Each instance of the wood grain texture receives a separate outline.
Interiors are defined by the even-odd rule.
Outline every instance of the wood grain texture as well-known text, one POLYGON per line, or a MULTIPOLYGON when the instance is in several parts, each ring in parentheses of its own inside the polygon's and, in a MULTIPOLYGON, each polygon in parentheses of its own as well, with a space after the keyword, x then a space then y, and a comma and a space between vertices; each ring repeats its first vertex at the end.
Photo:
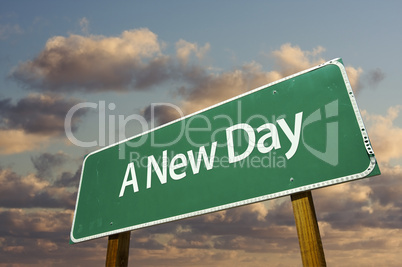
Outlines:
POLYGON ((303 266, 307 267, 320 266, 326 266, 325 256, 320 235, 311 191, 292 194, 291 197, 296 225, 301 253, 302 258, 303 266))
POLYGON ((128 261, 130 241, 130 231, 126 232, 125 232, 109 236, 108 241, 107 253, 105 266, 108 267, 127 267, 128 265, 128 261))

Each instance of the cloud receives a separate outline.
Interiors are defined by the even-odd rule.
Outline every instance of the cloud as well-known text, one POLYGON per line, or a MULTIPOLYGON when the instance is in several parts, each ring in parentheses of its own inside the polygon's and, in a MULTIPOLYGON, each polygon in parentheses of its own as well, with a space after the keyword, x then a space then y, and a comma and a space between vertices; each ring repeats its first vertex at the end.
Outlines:
POLYGON ((384 80, 386 76, 384 72, 379 68, 376 68, 376 69, 368 71, 366 75, 363 78, 366 85, 367 86, 371 88, 377 88, 380 82, 384 80))
POLYGON ((6 155, 11 154, 15 154, 27 151, 30 151, 49 144, 50 138, 47 136, 32 134, 27 133, 22 130, 0 130, 0 154, 6 155))
MULTIPOLYGON (((64 120, 67 113, 71 107, 78 103, 78 100, 72 99, 66 99, 61 96, 45 94, 32 94, 20 99, 15 105, 10 98, 0 100, 0 127, 5 130, 22 130, 28 134, 37 134, 51 136, 64 134, 64 120)), ((77 113, 73 121, 72 130, 76 130, 80 117, 86 113, 81 109, 77 113)))
MULTIPOLYGON (((56 262, 61 266, 79 266, 83 261, 90 260, 94 256, 102 259, 106 252, 106 240, 93 241, 75 248, 68 244, 76 196, 76 191, 78 187, 80 168, 74 173, 51 174, 55 178, 45 177, 40 177, 36 174, 20 175, 7 168, 0 169, 0 219, 1 223, 0 228, 0 265, 17 264, 23 266, 30 265, 45 266, 52 265, 56 262)), ((44 153, 32 158, 38 172, 42 172, 46 166, 53 164, 50 168, 54 170, 56 165, 61 166, 63 161, 67 156, 60 153, 51 154, 44 153)), ((101 259, 99 265, 105 262, 101 259)))
POLYGON ((400 181, 402 178, 402 170, 401 166, 391 166, 387 164, 381 164, 381 176, 370 177, 361 180, 332 186, 314 191, 313 193, 318 219, 320 222, 328 224, 333 230, 350 231, 357 231, 363 227, 374 229, 401 229, 402 211, 402 202, 399 197, 402 193, 402 188, 400 181))
MULTIPOLYGON (((303 50, 299 47, 288 43, 281 46, 280 49, 273 51, 271 54, 275 61, 274 70, 270 71, 265 71, 260 63, 254 62, 246 63, 239 67, 229 71, 217 72, 212 71, 208 68, 200 65, 188 65, 179 69, 181 73, 178 77, 181 77, 183 84, 178 91, 180 95, 183 99, 180 106, 184 114, 189 114, 225 100, 263 85, 280 79, 287 76, 312 67, 327 61, 320 56, 326 49, 320 46, 308 51, 303 50)), ((196 44, 180 41, 177 46, 178 57, 182 62, 186 63, 190 53, 200 54, 210 48, 206 44, 202 50, 196 44)), ((362 69, 349 66, 346 67, 352 87, 356 89, 362 69)), ((161 109, 154 113, 156 117, 160 117, 161 124, 162 123, 178 118, 178 114, 165 109, 161 109)))
POLYGON ((18 35, 23 33, 24 32, 18 24, 11 25, 9 24, 0 24, 0 40, 5 40, 9 38, 13 35, 18 35))
POLYGON ((54 185, 60 187, 67 187, 78 188, 79 183, 81 175, 81 169, 82 167, 80 166, 75 173, 67 172, 63 172, 60 177, 59 179, 54 182, 54 185))
POLYGON ((51 266, 55 265, 62 266, 82 266, 82 262, 89 262, 93 265, 98 266, 104 264, 105 260, 107 240, 101 239, 83 243, 78 246, 73 246, 69 245, 69 235, 73 214, 72 210, 48 209, 4 209, 0 208, 0 221, 2 222, 0 226, 0 266, 51 266))
POLYGON ((314 201, 319 221, 324 221, 330 224, 332 228, 341 229, 355 229, 368 223, 370 217, 372 216, 370 207, 372 208, 369 197, 372 192, 370 187, 359 182, 352 182, 333 186, 319 190, 314 191, 314 201), (332 200, 336 198, 336 202, 332 200))
MULTIPOLYGON (((203 249, 212 248, 232 250, 241 250, 253 252, 261 251, 262 248, 257 245, 248 247, 246 244, 259 243, 264 243, 269 246, 270 241, 264 239, 269 238, 273 243, 277 244, 281 243, 285 247, 288 239, 298 240, 294 224, 287 226, 276 224, 282 218, 268 217, 267 215, 275 210, 283 210, 283 206, 274 204, 281 201, 272 200, 273 208, 268 209, 264 203, 258 203, 213 213, 193 218, 141 230, 141 236, 146 236, 149 238, 157 238, 158 235, 164 235, 169 234, 167 245, 179 248, 194 248, 203 249), (233 245, 237 242, 232 238, 238 238, 235 240, 241 240, 241 244, 233 245)), ((288 213, 293 217, 289 198, 286 208, 288 213)), ((294 248, 297 249, 297 242, 294 248)))
POLYGON ((191 54, 195 55, 197 60, 199 60, 203 59, 205 55, 209 52, 210 47, 210 43, 206 43, 203 47, 198 47, 198 44, 195 43, 191 43, 181 39, 176 44, 176 54, 177 58, 181 64, 186 65, 187 65, 191 54))
POLYGON ((366 227, 361 227, 351 230, 337 229, 333 229, 330 225, 323 223, 320 227, 327 264, 337 266, 398 266, 400 261, 400 255, 398 252, 400 240, 402 236, 400 231, 392 229, 385 229, 366 227))
POLYGON ((157 105, 153 104, 150 105, 146 107, 143 111, 143 115, 146 120, 151 122, 152 124, 159 125, 167 123, 175 119, 183 116, 184 114, 180 108, 175 105, 174 105, 167 103, 158 103, 157 105))
POLYGON ((345 68, 348 76, 349 81, 354 93, 357 95, 362 88, 362 85, 360 81, 360 78, 363 72, 364 71, 360 68, 355 68, 350 66, 346 66, 345 68))
POLYGON ((303 51, 299 46, 293 46, 289 43, 281 45, 280 49, 272 52, 272 56, 274 57, 276 65, 279 69, 282 76, 287 76, 320 64, 327 61, 320 57, 320 54, 324 52, 326 48, 319 46, 315 48, 311 51, 303 51))
POLYGON ((37 170, 37 176, 40 177, 48 177, 52 174, 54 169, 60 166, 66 162, 69 157, 65 154, 61 152, 59 152, 55 154, 47 153, 43 153, 37 156, 32 156, 31 159, 35 169, 37 170))
POLYGON ((43 91, 77 91, 96 92, 112 90, 119 91, 126 91, 130 89, 143 89, 163 81, 166 75, 166 65, 169 59, 161 54, 161 50, 164 44, 158 40, 157 35, 147 29, 138 29, 123 32, 120 36, 114 37, 97 36, 93 35, 87 37, 78 35, 71 35, 67 37, 57 36, 48 40, 44 48, 36 58, 19 64, 11 73, 10 77, 33 89, 43 91))
POLYGON ((382 115, 370 114, 366 111, 362 109, 362 115, 367 126, 368 131, 373 147, 375 153, 378 161, 383 163, 387 163, 392 159, 398 159, 402 157, 402 151, 398 145, 402 143, 402 129, 394 124, 394 121, 398 118, 400 110, 402 109, 402 106, 390 106, 385 116, 382 115))
MULTIPOLYGON (((239 67, 230 71, 214 72, 212 66, 202 66, 201 61, 209 53, 210 47, 209 42, 202 46, 182 39, 176 42, 176 56, 171 56, 163 54, 164 43, 158 39, 156 34, 147 29, 137 29, 123 32, 120 36, 112 37, 89 35, 91 36, 71 35, 67 37, 57 36, 48 40, 43 50, 33 59, 20 63, 16 68, 12 70, 9 76, 29 88, 40 91, 64 92, 69 91, 82 91, 89 92, 143 90, 148 89, 167 81, 180 83, 179 95, 185 96, 183 107, 189 113, 214 103, 316 65, 325 62, 321 55, 326 50, 319 46, 310 51, 306 51, 297 46, 287 43, 271 53, 275 63, 275 71, 264 71, 261 65, 256 62, 246 63, 239 67)), ((348 67, 352 84, 356 83, 361 70, 348 67)), ((81 26, 85 28, 88 22, 85 17, 81 19, 81 26)))
POLYGON ((255 62, 251 63, 245 64, 239 69, 216 74, 214 73, 207 72, 207 70, 191 69, 184 74, 190 85, 184 94, 185 99, 181 106, 185 114, 188 114, 212 105, 250 90, 283 77, 277 71, 267 72, 263 71, 261 65, 255 62))
POLYGON ((353 90, 355 94, 357 94, 363 89, 368 88, 366 87, 374 89, 377 88, 380 83, 380 82, 384 80, 386 76, 385 74, 381 69, 377 68, 373 70, 370 70, 366 72, 361 68, 355 68, 347 65, 346 70, 347 74, 353 90))
MULTIPOLYGON (((77 104, 78 100, 72 98, 68 99, 64 97, 52 94, 31 94, 19 100, 15 104, 10 98, 0 99, 0 154, 14 154, 33 150, 41 146, 47 146, 52 142, 54 137, 65 137, 64 120, 66 115, 70 108, 77 104)), ((81 118, 86 114, 85 110, 81 109, 76 112, 74 117, 71 122, 71 130, 76 131, 81 118)))
POLYGON ((70 210, 59 211, 53 210, 39 210, 35 211, 31 210, 15 209, 11 209, 5 210, 1 209, 0 214, 3 223, 1 229, 2 236, 9 236, 11 232, 7 232, 7 229, 12 229, 12 231, 18 232, 22 234, 29 235, 29 232, 44 233, 48 233, 55 232, 67 229, 72 216, 72 211, 70 210))
MULTIPOLYGON (((250 205, 244 206, 196 217, 138 230, 132 233, 132 239, 137 238, 146 244, 157 241, 158 243, 157 250, 147 250, 138 245, 133 246, 131 253, 137 255, 136 262, 141 262, 149 266, 156 266, 162 262, 168 266, 188 266, 190 260, 192 266, 218 265, 223 266, 239 265, 244 266, 256 266, 257 262, 262 261, 261 257, 274 258, 289 255, 293 256, 289 263, 294 265, 299 259, 299 250, 295 225, 290 226, 276 225, 274 221, 266 219, 272 209, 262 202, 250 205), (252 260, 247 252, 253 254, 252 260)), ((273 199, 270 204, 281 202, 273 199)), ((291 205, 287 206, 291 214, 291 205)), ((278 209, 283 209, 283 206, 278 205, 278 209)))
POLYGON ((44 179, 33 174, 29 174, 25 176, 21 176, 17 174, 9 169, 0 169, 0 194, 3 198, 0 198, 0 207, 13 208, 37 208, 41 207, 50 208, 67 208, 72 209, 75 205, 75 192, 71 192, 65 188, 59 187, 44 179))
POLYGON ((399 197, 402 193, 402 185, 400 182, 402 178, 402 167, 399 165, 394 166, 390 166, 385 164, 381 166, 382 173, 381 177, 370 179, 366 182, 372 191, 370 195, 371 201, 375 204, 375 208, 378 215, 385 218, 376 221, 377 224, 383 223, 385 227, 396 228, 401 228, 400 221, 402 216, 399 214, 402 214, 402 199, 399 197))

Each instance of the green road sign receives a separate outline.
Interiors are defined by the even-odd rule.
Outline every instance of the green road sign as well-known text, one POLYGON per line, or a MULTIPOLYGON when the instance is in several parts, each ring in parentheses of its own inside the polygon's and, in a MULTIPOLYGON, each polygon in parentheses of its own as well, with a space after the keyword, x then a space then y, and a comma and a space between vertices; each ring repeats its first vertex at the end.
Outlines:
POLYGON ((372 148, 341 59, 337 59, 261 87, 198 112, 89 154, 84 160, 70 239, 74 243, 238 206, 380 174, 372 148))

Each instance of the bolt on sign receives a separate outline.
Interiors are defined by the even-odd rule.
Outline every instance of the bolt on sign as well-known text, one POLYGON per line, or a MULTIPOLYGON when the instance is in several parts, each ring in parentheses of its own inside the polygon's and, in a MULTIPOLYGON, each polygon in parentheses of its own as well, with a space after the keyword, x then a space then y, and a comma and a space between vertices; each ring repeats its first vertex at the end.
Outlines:
POLYGON ((75 243, 127 231, 266 200, 380 174, 371 144, 341 59, 336 59, 315 67, 276 81, 123 141, 106 147, 87 155, 83 164, 71 234, 71 242, 75 243))

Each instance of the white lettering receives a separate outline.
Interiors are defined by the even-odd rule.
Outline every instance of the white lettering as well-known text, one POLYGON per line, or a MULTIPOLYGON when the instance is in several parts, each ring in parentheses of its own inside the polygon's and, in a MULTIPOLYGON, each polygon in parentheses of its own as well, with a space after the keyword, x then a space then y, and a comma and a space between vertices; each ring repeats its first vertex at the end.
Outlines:
POLYGON ((295 153, 298 147, 300 136, 301 127, 302 119, 303 112, 300 112, 296 114, 295 119, 295 123, 294 132, 293 134, 288 125, 283 118, 277 121, 279 125, 284 132, 291 143, 291 146, 289 150, 285 155, 286 155, 287 159, 290 159, 295 153))
POLYGON ((257 149, 262 153, 266 153, 270 152, 273 148, 277 149, 281 148, 281 147, 278 134, 277 129, 275 125, 271 123, 267 123, 263 125, 261 125, 258 129, 257 127, 257 132, 261 132, 265 129, 269 129, 271 131, 270 132, 264 135, 258 140, 257 145, 257 149), (266 147, 264 144, 265 142, 268 138, 272 138, 272 142, 270 146, 266 147))
POLYGON ((255 143, 255 136, 253 128, 250 125, 246 124, 237 124, 226 129, 227 142, 228 148, 229 163, 233 163, 241 160, 249 156, 253 149, 254 149, 255 143), (242 154, 235 156, 234 150, 233 133, 234 130, 240 130, 240 129, 245 131, 247 133, 248 137, 248 146, 247 148, 242 154))
POLYGON ((124 195, 125 189, 127 186, 132 185, 134 193, 139 191, 136 175, 134 165, 134 163, 132 162, 128 164, 127 167, 123 182, 120 192, 119 197, 121 197, 124 195), (132 178, 129 182, 128 179, 130 173, 132 178))
MULTIPOLYGON (((265 123, 256 128, 256 132, 262 135, 256 143, 256 134, 253 127, 246 123, 240 123, 226 128, 227 147, 228 151, 228 157, 223 157, 226 164, 218 165, 214 166, 216 150, 219 144, 216 141, 211 143, 210 153, 207 154, 205 146, 200 146, 197 153, 192 150, 188 150, 187 154, 181 153, 175 154, 169 162, 167 155, 167 150, 162 151, 162 161, 159 156, 158 161, 153 154, 143 159, 147 159, 147 174, 146 189, 151 188, 153 172, 155 173, 161 184, 167 184, 168 172, 171 179, 176 180, 180 180, 187 176, 186 167, 190 165, 194 175, 199 173, 203 161, 206 170, 210 170, 214 167, 228 167, 232 162, 241 167, 247 166, 246 161, 242 160, 250 156, 256 146, 259 152, 263 154, 270 153, 268 157, 261 158, 258 156, 251 158, 251 167, 256 168, 261 165, 265 167, 276 166, 275 157, 273 159, 271 154, 275 155, 276 152, 270 152, 281 148, 277 125, 280 127, 290 142, 290 147, 285 154, 287 159, 292 158, 296 152, 299 145, 303 112, 295 114, 294 130, 292 131, 285 119, 277 119, 277 124, 271 123, 265 123), (241 145, 240 142, 246 140, 246 145, 241 145), (234 139, 237 139, 236 148, 234 139)), ((132 186, 134 193, 139 191, 135 167, 134 162, 137 162, 138 167, 142 166, 142 161, 138 152, 133 152, 130 155, 132 162, 128 164, 124 177, 120 192, 119 197, 123 197, 128 186, 132 186)), ((282 157, 283 160, 276 165, 285 165, 285 158, 282 157)))
MULTIPOLYGON (((66 115, 64 125, 67 138, 75 145, 82 147, 90 147, 97 146, 98 142, 96 141, 86 142, 78 140, 73 134, 72 131, 72 126, 73 116, 78 110, 83 108, 87 108, 87 107, 96 109, 98 106, 98 104, 89 102, 83 102, 85 103, 80 103, 75 105, 70 109, 66 115)), ((99 131, 99 138, 101 138, 101 131, 99 131)))
POLYGON ((169 168, 170 177, 175 180, 179 180, 185 177, 186 176, 186 172, 185 171, 179 174, 176 174, 175 171, 177 169, 187 166, 187 160, 184 154, 178 154, 174 156, 170 163, 169 168), (174 163, 178 160, 181 160, 181 162, 177 164, 174 163))
POLYGON ((189 159, 189 161, 193 171, 193 174, 198 174, 200 169, 201 163, 201 157, 203 160, 207 170, 210 170, 213 166, 217 144, 217 142, 213 142, 211 148, 210 157, 209 161, 208 159, 204 145, 199 148, 198 156, 197 161, 196 163, 195 160, 194 155, 192 149, 187 152, 189 159))
POLYGON ((163 171, 162 172, 159 166, 153 155, 148 157, 147 176, 147 188, 151 188, 151 184, 152 170, 151 165, 152 165, 161 183, 161 184, 165 184, 167 181, 167 161, 168 163, 167 154, 167 149, 163 151, 162 163, 162 167, 163 171))

